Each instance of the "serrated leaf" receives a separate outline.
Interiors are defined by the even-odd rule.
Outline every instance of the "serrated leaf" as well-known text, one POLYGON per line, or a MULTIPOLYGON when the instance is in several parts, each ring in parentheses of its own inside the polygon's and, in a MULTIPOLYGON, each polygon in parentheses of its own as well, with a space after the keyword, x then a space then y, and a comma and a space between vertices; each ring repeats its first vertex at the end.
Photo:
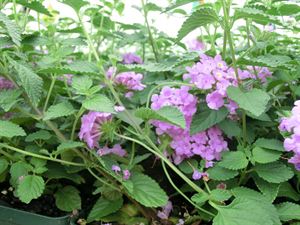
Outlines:
POLYGON ((80 142, 71 141, 67 141, 62 143, 57 147, 58 152, 59 151, 63 151, 64 150, 77 148, 79 147, 83 147, 84 145, 84 144, 80 142))
POLYGON ((98 94, 88 99, 84 100, 82 104, 84 108, 85 108, 92 111, 100 112, 115 113, 114 106, 114 105, 109 98, 104 95, 98 94))
POLYGON ((99 71, 98 67, 94 63, 87 61, 75 61, 70 64, 69 64, 64 67, 65 69, 69 69, 74 74, 94 74, 99 75, 99 71))
POLYGON ((289 57, 284 55, 274 55, 268 54, 266 55, 261 55, 257 57, 249 59, 243 58, 239 59, 238 62, 239 64, 246 65, 260 66, 264 66, 272 68, 277 68, 290 69, 291 65, 288 64, 293 60, 289 57))
POLYGON ((37 106, 40 100, 42 95, 43 81, 37 74, 32 71, 32 69, 13 60, 9 60, 14 67, 17 72, 20 84, 24 89, 30 100, 33 104, 33 105, 37 106))
POLYGON ((44 7, 42 3, 36 0, 30 2, 25 0, 17 0, 16 2, 19 4, 23 5, 25 7, 35 11, 39 13, 44 14, 51 17, 52 16, 50 12, 49 12, 47 8, 44 7))
POLYGON ((72 79, 72 86, 77 92, 81 94, 82 93, 87 93, 90 88, 92 87, 93 83, 92 79, 87 76, 74 76, 72 79))
POLYGON ((270 97, 267 93, 262 90, 254 88, 251 90, 247 92, 243 92, 239 87, 229 86, 227 89, 227 93, 229 98, 236 102, 239 106, 241 108, 248 111, 254 115, 255 116, 259 116, 263 113, 264 113, 267 108, 267 105, 270 99, 270 97))
POLYGON ((246 156, 242 151, 237 151, 233 152, 231 151, 227 151, 229 152, 224 152, 222 155, 222 160, 217 164, 220 166, 229 169, 233 170, 237 170, 241 169, 246 168, 248 164, 248 160, 246 156))
POLYGON ((25 139, 26 142, 32 142, 36 140, 49 140, 51 137, 51 135, 49 131, 45 130, 39 130, 39 131, 29 134, 25 139))
POLYGON ((21 42, 21 31, 17 24, 9 19, 4 13, 0 12, 0 25, 4 24, 4 27, 12 40, 17 46, 20 46, 21 42))
POLYGON ((55 105, 50 106, 46 112, 43 119, 46 120, 50 120, 71 115, 75 113, 75 110, 72 105, 68 102, 63 102, 55 105))
POLYGON ((117 211, 122 207, 123 203, 123 199, 121 198, 114 200, 115 201, 108 200, 102 197, 100 197, 95 204, 89 214, 87 220, 87 222, 98 221, 105 216, 109 215, 117 211))
POLYGON ((280 141, 276 139, 269 139, 263 138, 259 138, 259 140, 258 138, 254 144, 256 146, 263 148, 279 151, 283 152, 285 151, 283 145, 284 144, 280 141))
POLYGON ((286 202, 276 205, 277 210, 280 218, 282 221, 288 221, 296 219, 296 220, 300 220, 300 205, 290 202, 286 202))
POLYGON ((281 152, 276 151, 262 148, 258 147, 256 147, 252 150, 253 158, 254 160, 259 163, 268 163, 276 161, 280 158, 281 154, 281 152))
POLYGON ((63 188, 61 188, 54 194, 56 206, 61 210, 63 211, 70 212, 76 209, 81 209, 81 200, 80 193, 75 187, 71 186, 66 186, 63 188))
POLYGON ((4 111, 7 112, 18 102, 18 99, 22 92, 22 91, 15 89, 11 89, 13 90, 1 90, 0 93, 0 107, 3 108, 4 111))
POLYGON ((286 197, 291 199, 295 201, 299 201, 300 199, 300 194, 296 191, 294 189, 292 185, 288 182, 283 182, 285 183, 281 183, 280 186, 278 194, 278 197, 286 197))
POLYGON ((278 13, 282 16, 287 16, 295 14, 299 14, 300 10, 300 6, 297 4, 293 4, 286 2, 285 1, 282 5, 277 8, 278 13))
POLYGON ((205 192, 201 192, 203 193, 198 193, 193 195, 191 199, 191 200, 197 204, 201 204, 209 200, 209 195, 205 192))
POLYGON ((214 10, 210 8, 201 8, 196 11, 194 11, 190 17, 185 20, 177 34, 177 40, 179 41, 182 39, 192 31, 199 27, 208 25, 213 23, 218 22, 218 16, 214 10))
POLYGON ((33 169, 31 165, 26 163, 22 161, 18 161, 20 162, 13 163, 10 168, 10 176, 11 174, 10 184, 15 187, 16 187, 19 182, 19 178, 23 176, 26 176, 30 170, 31 171, 33 169))
POLYGON ((7 169, 9 164, 7 160, 3 158, 0 158, 0 175, 7 169))
POLYGON ((62 0, 61 2, 65 4, 70 6, 71 7, 77 12, 79 12, 80 8, 88 4, 89 3, 83 0, 62 0))
POLYGON ((215 189, 211 191, 210 195, 210 199, 218 201, 225 201, 229 199, 232 195, 230 191, 223 189, 215 189))
POLYGON ((156 111, 149 108, 140 108, 136 110, 135 114, 136 116, 145 120, 149 120, 154 119, 152 120, 157 120, 173 124, 180 127, 184 129, 186 125, 185 123, 185 119, 181 111, 174 107, 169 106, 165 106, 156 111))
POLYGON ((0 121, 0 137, 4 137, 11 138, 17 136, 26 136, 26 134, 22 127, 9 121, 1 120, 0 121))
POLYGON ((288 180, 294 176, 294 174, 292 170, 284 164, 280 162, 272 162, 274 163, 264 164, 259 164, 255 165, 254 170, 257 172, 258 176, 267 181, 271 183, 280 183, 288 180))
POLYGON ((239 224, 248 225, 274 225, 274 224, 269 216, 267 216, 266 211, 259 205, 257 201, 243 198, 236 198, 230 205, 226 206, 219 206, 221 205, 216 206, 218 212, 217 216, 213 219, 213 225, 241 225, 239 224))
POLYGON ((168 197, 165 192, 158 184, 158 183, 148 176, 145 175, 140 173, 135 173, 131 176, 130 181, 131 181, 133 185, 133 189, 128 191, 130 195, 130 196, 143 205, 147 207, 156 207, 163 206, 167 205, 168 197))
POLYGON ((189 3, 196 2, 199 0, 175 0, 177 1, 173 4, 167 7, 164 12, 166 12, 181 6, 188 4, 189 3))
POLYGON ((231 170, 218 166, 218 164, 213 167, 208 169, 207 172, 210 178, 210 179, 219 181, 223 181, 231 179, 238 175, 238 171, 232 170, 231 170))
POLYGON ((233 137, 240 136, 242 131, 240 127, 236 121, 228 120, 224 120, 219 123, 218 122, 218 127, 229 137, 233 137))
POLYGON ((279 191, 280 184, 276 184, 267 182, 264 180, 256 176, 255 175, 254 180, 258 188, 267 199, 271 202, 273 202, 276 198, 279 191))
POLYGON ((27 175, 21 180, 17 188, 17 194, 21 201, 28 204, 31 200, 36 199, 41 196, 45 188, 45 184, 43 178, 39 176, 31 175, 27 175))

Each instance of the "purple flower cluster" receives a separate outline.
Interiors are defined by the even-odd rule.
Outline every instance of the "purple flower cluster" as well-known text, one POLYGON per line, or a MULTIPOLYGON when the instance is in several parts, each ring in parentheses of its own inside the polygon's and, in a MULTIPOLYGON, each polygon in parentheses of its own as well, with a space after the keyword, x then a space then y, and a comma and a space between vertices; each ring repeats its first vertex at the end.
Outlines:
POLYGON ((133 93, 133 91, 140 91, 142 90, 147 86, 141 83, 141 82, 143 78, 143 75, 139 73, 131 72, 123 72, 116 75, 114 81, 116 84, 124 86, 128 92, 124 96, 128 98, 132 97, 133 93))
POLYGON ((156 94, 152 96, 152 102, 151 107, 153 110, 157 110, 165 106, 175 106, 182 112, 185 118, 186 125, 186 129, 181 128, 161 121, 153 121, 152 123, 156 128, 156 133, 159 135, 165 134, 169 135, 172 139, 170 146, 174 150, 174 154, 172 156, 175 164, 181 163, 184 159, 189 158, 195 155, 199 155, 208 162, 215 160, 219 160, 221 152, 227 149, 227 143, 223 138, 221 130, 216 127, 212 127, 205 131, 192 135, 190 135, 190 126, 193 116, 196 112, 197 108, 197 98, 188 92, 189 88, 183 85, 180 89, 167 87, 164 87, 161 91, 159 95, 156 94))
POLYGON ((143 62, 141 58, 135 54, 133 53, 126 53, 122 55, 123 60, 122 61, 123 64, 143 64, 143 62))
POLYGON ((5 78, 0 76, 0 90, 5 89, 11 89, 15 88, 14 84, 9 80, 5 78))
POLYGON ((122 148, 120 144, 116 144, 111 148, 110 148, 106 146, 102 148, 98 149, 97 154, 100 156, 111 154, 119 155, 117 156, 123 157, 127 155, 127 152, 122 148))
POLYGON ((160 219, 167 220, 169 218, 170 214, 173 209, 173 205, 171 201, 167 201, 169 202, 163 207, 162 206, 162 210, 158 211, 157 215, 160 219))
POLYGON ((88 147, 92 149, 96 147, 99 148, 99 144, 98 142, 102 134, 101 127, 103 124, 112 120, 112 115, 111 113, 107 113, 90 111, 89 113, 82 116, 81 121, 81 128, 79 134, 79 136, 80 140, 84 140, 87 143, 88 147))
POLYGON ((122 171, 123 175, 123 180, 128 180, 130 178, 131 174, 129 170, 126 170, 128 169, 121 171, 123 170, 119 167, 121 166, 116 165, 112 165, 112 171, 113 171, 117 174, 122 171))
POLYGON ((299 172, 300 170, 300 99, 293 104, 295 105, 291 111, 292 115, 290 117, 286 117, 282 118, 279 128, 281 131, 285 131, 291 133, 290 137, 285 138, 284 143, 284 147, 287 151, 291 151, 295 154, 294 155, 293 157, 289 159, 289 162, 295 165, 295 167, 299 172))
MULTIPOLYGON (((238 86, 238 80, 236 76, 233 68, 227 66, 226 62, 222 60, 222 56, 217 55, 213 58, 208 56, 204 54, 201 54, 200 61, 191 67, 186 68, 188 72, 182 76, 184 80, 188 80, 192 83, 196 85, 196 87, 202 90, 210 90, 206 97, 206 101, 209 108, 217 110, 224 106, 228 109, 231 115, 236 114, 237 104, 227 97, 226 89, 230 86, 238 86)), ((249 70, 242 70, 238 69, 238 74, 240 79, 244 80, 249 78, 254 79, 258 78, 261 82, 265 82, 267 77, 272 75, 268 69, 264 67, 262 68, 258 67, 250 68, 249 66, 249 70), (257 75, 253 74, 256 73, 257 75)))
POLYGON ((187 44, 187 48, 191 51, 201 51, 205 50, 205 44, 199 40, 197 39, 193 39, 188 41, 187 40, 186 46, 187 44))

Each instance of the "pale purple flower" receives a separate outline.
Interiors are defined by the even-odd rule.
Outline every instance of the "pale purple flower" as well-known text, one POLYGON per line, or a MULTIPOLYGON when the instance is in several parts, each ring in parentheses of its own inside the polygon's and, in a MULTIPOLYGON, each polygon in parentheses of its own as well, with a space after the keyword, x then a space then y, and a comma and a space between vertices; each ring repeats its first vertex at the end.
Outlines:
POLYGON ((88 147, 92 149, 96 147, 99 148, 99 144, 98 142, 100 138, 102 133, 101 128, 102 124, 103 124, 112 120, 112 114, 110 113, 96 112, 90 111, 89 113, 82 116, 81 121, 81 128, 79 134, 79 136, 80 140, 84 140, 87 143, 88 147))
POLYGON ((122 63, 125 64, 143 64, 143 62, 141 58, 135 54, 133 53, 126 53, 122 56, 123 59, 122 63))
POLYGON ((12 81, 9 80, 5 78, 0 76, 0 90, 5 89, 14 89, 15 87, 15 86, 12 81))
POLYGON ((205 44, 201 41, 197 39, 193 39, 189 40, 186 42, 187 48, 191 51, 201 51, 205 50, 205 44))
POLYGON ((209 108, 216 110, 220 109, 224 104, 224 96, 217 91, 214 91, 214 92, 207 94, 206 99, 207 104, 209 108))
POLYGON ((113 170, 116 174, 117 173, 121 171, 121 168, 117 165, 112 165, 112 172, 113 170))
POLYGON ((117 68, 115 67, 109 67, 109 68, 106 72, 106 77, 110 79, 114 76, 112 75, 115 75, 117 71, 117 68))
POLYGON ((143 75, 139 73, 131 72, 124 72, 116 75, 115 78, 114 82, 117 84, 124 86, 127 90, 134 91, 139 91, 143 90, 146 86, 143 84, 141 82, 143 78, 143 75))
POLYGON ((117 156, 123 157, 127 155, 127 152, 122 148, 120 144, 116 144, 111 148, 110 148, 106 146, 102 148, 98 149, 97 154, 100 156, 111 154, 119 155, 117 156))
POLYGON ((123 178, 124 180, 128 180, 130 178, 131 174, 129 170, 124 170, 123 173, 123 178))
POLYGON ((192 180, 200 180, 202 177, 202 172, 199 172, 199 171, 195 169, 193 172, 192 178, 194 179, 192 180))
POLYGON ((165 219, 165 220, 169 218, 170 214, 173 209, 173 205, 171 201, 167 201, 169 202, 163 207, 162 206, 162 210, 160 211, 158 211, 157 216, 161 219, 165 219))

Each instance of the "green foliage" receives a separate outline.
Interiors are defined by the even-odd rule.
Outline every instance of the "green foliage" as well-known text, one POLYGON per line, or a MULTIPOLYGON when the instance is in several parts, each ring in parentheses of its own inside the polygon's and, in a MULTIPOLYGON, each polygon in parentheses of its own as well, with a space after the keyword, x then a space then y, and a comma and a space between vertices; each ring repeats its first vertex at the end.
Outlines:
POLYGON ((106 199, 102 197, 100 197, 94 205, 88 216, 87 221, 89 222, 94 221, 98 221, 102 218, 113 213, 117 211, 121 208, 123 203, 123 199, 121 198, 111 201, 106 199))
POLYGON ((261 138, 257 139, 255 143, 254 144, 254 145, 262 148, 274 150, 279 151, 284 151, 283 144, 282 142, 276 139, 268 139, 264 138, 261 138))
POLYGON ((240 127, 237 122, 229 120, 224 120, 219 123, 218 122, 218 127, 229 137, 233 137, 240 136, 242 132, 242 131, 240 127))
POLYGON ((300 220, 300 205, 290 202, 286 202, 276 205, 278 213, 281 220, 284 221, 296 220, 300 220))
POLYGON ((50 12, 44 7, 42 3, 36 0, 29 2, 25 0, 17 0, 16 2, 21 5, 25 7, 35 11, 39 13, 44 14, 48 16, 52 16, 50 12))
POLYGON ((96 95, 83 101, 82 106, 83 104, 83 107, 89 110, 94 111, 100 112, 115 113, 114 106, 110 99, 104 95, 99 94, 97 95, 96 95))
POLYGON ((26 134, 23 128, 18 125, 13 123, 9 121, 0 120, 0 137, 4 137, 11 138, 17 136, 26 136, 26 134))
POLYGON ((21 201, 28 204, 31 200, 36 199, 41 196, 45 188, 45 184, 43 178, 39 176, 33 175, 28 175, 23 178, 22 178, 18 186, 17 190, 17 194, 21 201))
POLYGON ((214 23, 218 22, 218 16, 214 10, 210 8, 201 8, 196 11, 192 13, 192 14, 183 24, 178 32, 177 37, 178 41, 180 41, 182 39, 192 31, 199 27, 208 25, 214 23))
POLYGON ((263 164, 259 164, 255 165, 254 169, 258 175, 258 176, 267 181, 271 183, 280 183, 288 180, 294 176, 294 174, 291 169, 282 163, 280 162, 272 162, 274 163, 263 164))
POLYGON ((52 120, 60 117, 69 116, 73 114, 74 114, 75 111, 71 103, 67 102, 62 102, 55 105, 50 106, 48 110, 46 112, 44 118, 44 120, 52 120))
POLYGON ((39 131, 32 133, 28 135, 27 136, 25 139, 26 142, 32 142, 38 140, 49 140, 51 137, 51 135, 49 131, 43 130, 39 130, 39 131))
POLYGON ((267 93, 262 90, 258 89, 255 88, 247 92, 243 92, 240 88, 232 86, 231 86, 227 88, 227 93, 229 97, 239 105, 239 107, 251 113, 255 116, 259 116, 266 111, 268 103, 270 99, 270 97, 267 93))
POLYGON ((1 90, 0 93, 0 107, 6 112, 8 112, 19 100, 19 98, 22 92, 19 90, 1 90))
POLYGON ((88 91, 92 86, 93 82, 91 78, 87 76, 76 76, 72 78, 72 86, 76 91, 79 94, 86 94, 88 91))
POLYGON ((202 112, 197 113, 193 118, 190 131, 191 134, 195 134, 197 133, 205 130, 224 120, 228 114, 228 112, 226 108, 222 108, 219 110, 206 110, 202 112))
POLYGON ((280 158, 281 154, 281 152, 276 151, 262 148, 258 147, 256 147, 252 150, 253 156, 253 158, 256 162, 264 164, 264 163, 268 163, 276 161, 280 158))
POLYGON ((208 173, 210 178, 214 180, 221 181, 223 181, 231 179, 237 176, 238 174, 239 173, 235 170, 233 170, 227 169, 222 167, 217 164, 213 167, 208 169, 207 172, 208 173))
POLYGON ((246 155, 242 151, 238 151, 232 152, 233 151, 229 151, 222 154, 222 160, 217 164, 220 166, 229 169, 233 170, 237 170, 242 169, 247 167, 248 163, 248 161, 246 155))
POLYGON ((258 188, 266 198, 268 200, 272 202, 275 200, 278 194, 280 186, 280 184, 278 184, 270 183, 256 176, 254 178, 255 184, 256 184, 258 188))
POLYGON ((151 178, 146 175, 139 173, 135 173, 131 176, 130 181, 132 182, 133 186, 132 190, 128 190, 130 195, 130 196, 143 205, 147 207, 156 207, 163 206, 167 204, 168 197, 167 196, 163 189, 161 189, 159 185, 151 178))
POLYGON ((20 29, 17 24, 9 19, 4 13, 0 12, 0 25, 3 26, 6 30, 12 41, 18 46, 20 46, 21 42, 21 33, 20 29))
POLYGON ((77 209, 81 209, 81 199, 79 193, 79 192, 75 187, 71 186, 65 186, 64 188, 60 189, 54 194, 56 206, 61 210, 63 211, 70 212, 73 210, 77 209))
POLYGON ((79 12, 80 9, 84 6, 88 4, 86 1, 82 0, 62 0, 63 3, 71 7, 77 12, 79 12))
POLYGON ((158 120, 169 123, 173 124, 182 128, 185 128, 185 119, 182 113, 177 108, 169 106, 166 106, 156 111, 153 110, 149 108, 140 108, 136 110, 135 114, 138 118, 142 118, 142 119, 147 121, 152 119, 153 120, 158 120))
POLYGON ((4 158, 0 158, 0 176, 5 170, 6 172, 6 168, 7 169, 9 165, 8 161, 4 158))

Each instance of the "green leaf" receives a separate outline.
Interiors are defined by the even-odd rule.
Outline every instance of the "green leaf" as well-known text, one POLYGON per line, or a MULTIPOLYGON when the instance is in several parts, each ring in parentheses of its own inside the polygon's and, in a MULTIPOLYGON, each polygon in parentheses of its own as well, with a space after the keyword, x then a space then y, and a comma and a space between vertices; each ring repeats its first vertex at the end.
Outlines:
POLYGON ((138 117, 143 119, 144 120, 150 120, 150 119, 163 121, 164 122, 170 123, 180 127, 184 129, 186 125, 185 123, 185 119, 182 113, 177 108, 169 106, 166 106, 156 111, 149 108, 141 108, 137 109, 135 115, 138 117))
POLYGON ((18 186, 17 190, 17 194, 21 201, 28 204, 31 200, 36 199, 41 196, 45 188, 45 184, 43 178, 39 176, 32 175, 28 175, 23 178, 18 186))
POLYGON ((46 112, 44 118, 42 119, 46 120, 50 120, 71 115, 75 113, 75 110, 72 105, 68 102, 64 102, 54 105, 50 106, 46 112))
POLYGON ((274 163, 264 164, 259 164, 255 165, 254 170, 257 172, 258 176, 267 181, 271 183, 280 183, 288 180, 294 176, 294 174, 292 170, 284 164, 280 162, 272 162, 274 163))
POLYGON ((266 198, 267 199, 271 202, 273 202, 276 198, 279 191, 280 184, 276 184, 267 182, 264 180, 256 176, 255 175, 254 180, 258 188, 266 198))
POLYGON ((0 137, 4 137, 11 138, 17 136, 26 136, 26 134, 22 127, 9 121, 1 120, 0 121, 0 137))
POLYGON ((276 161, 280 158, 281 154, 281 152, 276 151, 262 148, 258 147, 256 147, 252 150, 253 156, 253 158, 256 162, 261 163, 268 163, 276 161))
POLYGON ((263 148, 279 151, 283 152, 285 151, 283 145, 284 144, 280 141, 276 139, 269 139, 263 138, 259 138, 259 140, 258 138, 254 144, 256 146, 263 148))
POLYGON ((178 165, 178 168, 183 172, 186 174, 192 174, 194 170, 194 168, 198 168, 198 161, 195 159, 187 159, 185 160, 178 165))
POLYGON ((300 10, 300 6, 297 4, 291 4, 287 2, 285 2, 280 6, 279 6, 277 10, 281 16, 287 16, 295 14, 299 14, 300 10))
POLYGON ((247 59, 243 58, 238 60, 238 63, 244 65, 263 66, 274 68, 279 68, 288 69, 292 66, 288 64, 293 60, 289 57, 284 55, 274 55, 268 54, 266 55, 261 55, 257 57, 249 59, 247 59))
POLYGON ((75 61, 70 64, 67 65, 63 68, 69 69, 74 74, 84 74, 99 75, 99 71, 98 67, 94 63, 87 61, 75 61))
POLYGON ((240 127, 236 121, 228 120, 224 120, 219 123, 218 122, 218 127, 229 137, 235 137, 240 136, 242 131, 240 127))
POLYGON ((210 8, 201 8, 194 12, 193 12, 191 16, 187 19, 185 21, 178 32, 177 36, 177 40, 180 41, 182 39, 192 31, 199 27, 208 25, 213 23, 218 22, 218 16, 214 10, 210 8))
POLYGON ((114 105, 109 98, 108 98, 104 95, 99 94, 83 101, 83 107, 89 110, 94 111, 100 112, 115 113, 114 106, 114 105))
POLYGON ((281 183, 280 186, 279 190, 278 197, 286 197, 291 199, 295 201, 299 201, 300 199, 300 194, 296 191, 295 190, 292 185, 288 182, 283 182, 285 183, 281 183))
POLYGON ((7 169, 9 164, 7 160, 3 158, 0 158, 0 176, 5 170, 6 172, 6 168, 7 169))
POLYGON ((208 173, 210 178, 213 180, 219 181, 223 181, 231 179, 238 175, 238 172, 234 170, 230 170, 219 166, 218 165, 217 163, 214 167, 208 169, 207 172, 208 173))
POLYGON ((79 94, 83 94, 87 93, 90 88, 92 87, 93 83, 92 79, 87 76, 74 76, 72 79, 72 86, 79 94))
POLYGON ((215 189, 211 191, 210 196, 210 197, 212 200, 221 201, 221 202, 224 201, 228 200, 232 195, 230 192, 230 191, 223 189, 215 189))
POLYGON ((263 113, 264 113, 267 108, 267 105, 270 99, 270 96, 265 92, 259 89, 254 88, 251 90, 247 92, 243 92, 239 87, 229 86, 227 89, 227 93, 229 98, 236 102, 239 106, 241 108, 248 111, 254 115, 255 116, 259 116, 263 113))
POLYGON ((2 27, 4 27, 12 40, 17 46, 20 46, 21 44, 21 31, 17 24, 9 19, 4 13, 0 12, 0 26, 5 25, 2 27))
POLYGON ((79 147, 83 147, 84 145, 84 144, 80 142, 71 141, 67 141, 62 143, 57 147, 58 152, 59 151, 63 151, 64 150, 77 148, 79 147))
POLYGON ((29 134, 25 139, 26 142, 32 142, 36 140, 49 140, 51 137, 51 135, 49 131, 45 130, 39 130, 39 131, 29 134))
POLYGON ((17 62, 13 60, 10 60, 11 64, 13 65, 17 72, 20 83, 20 84, 24 89, 34 106, 37 106, 39 102, 42 95, 43 81, 37 74, 32 71, 32 69, 17 62))
POLYGON ((247 167, 248 163, 248 161, 246 155, 241 151, 227 151, 229 152, 224 152, 222 155, 222 160, 217 164, 220 166, 229 169, 233 170, 237 170, 242 169, 247 167))
POLYGON ((87 220, 88 223, 94 221, 98 221, 102 218, 113 213, 117 211, 122 207, 123 203, 123 199, 121 198, 114 200, 115 201, 108 200, 102 197, 100 197, 95 204, 89 214, 87 220))
POLYGON ((286 202, 276 205, 277 210, 280 218, 282 221, 299 220, 300 220, 300 205, 290 202, 286 202))
POLYGON ((81 209, 81 200, 80 193, 75 187, 71 186, 65 186, 65 187, 60 189, 54 194, 56 206, 61 210, 63 211, 70 212, 76 209, 81 209))
POLYGON ((209 200, 209 195, 205 192, 201 192, 203 193, 198 193, 193 195, 191 199, 191 200, 197 204, 201 204, 209 200))
POLYGON ((143 205, 147 207, 157 207, 166 205, 168 200, 168 197, 164 191, 158 184, 158 183, 148 176, 145 175, 140 173, 135 173, 131 176, 130 180, 133 184, 133 188, 132 190, 128 190, 131 197, 143 205))
POLYGON ((33 169, 31 165, 26 163, 22 161, 20 161, 15 163, 14 163, 11 165, 10 172, 11 177, 10 182, 12 186, 17 187, 17 186, 19 182, 19 178, 23 176, 26 176, 30 170, 31 171, 33 169))
POLYGON ((223 206, 219 205, 214 207, 219 211, 217 215, 213 221, 213 225, 242 225, 240 224, 247 225, 272 225, 274 224, 271 219, 257 201, 243 198, 236 198, 231 204, 227 206, 223 206))
POLYGON ((62 0, 62 4, 63 3, 70 6, 71 7, 77 12, 79 12, 80 8, 88 4, 89 3, 83 0, 62 0))
POLYGON ((11 89, 13 90, 1 90, 0 93, 0 107, 3 108, 4 111, 7 112, 20 100, 18 99, 22 93, 22 91, 15 89, 11 89))
POLYGON ((205 130, 224 120, 228 114, 228 110, 226 108, 222 108, 219 110, 208 110, 198 113, 197 114, 193 116, 193 119, 191 125, 190 131, 191 135, 192 135, 205 130))
POLYGON ((17 0, 16 2, 19 4, 23 5, 25 7, 35 11, 39 13, 44 14, 51 17, 52 16, 50 12, 49 12, 47 8, 44 7, 42 3, 36 0, 30 2, 25 0, 17 0))
POLYGON ((188 4, 189 3, 196 2, 199 0, 177 0, 175 3, 167 7, 164 12, 166 12, 181 6, 188 4))

